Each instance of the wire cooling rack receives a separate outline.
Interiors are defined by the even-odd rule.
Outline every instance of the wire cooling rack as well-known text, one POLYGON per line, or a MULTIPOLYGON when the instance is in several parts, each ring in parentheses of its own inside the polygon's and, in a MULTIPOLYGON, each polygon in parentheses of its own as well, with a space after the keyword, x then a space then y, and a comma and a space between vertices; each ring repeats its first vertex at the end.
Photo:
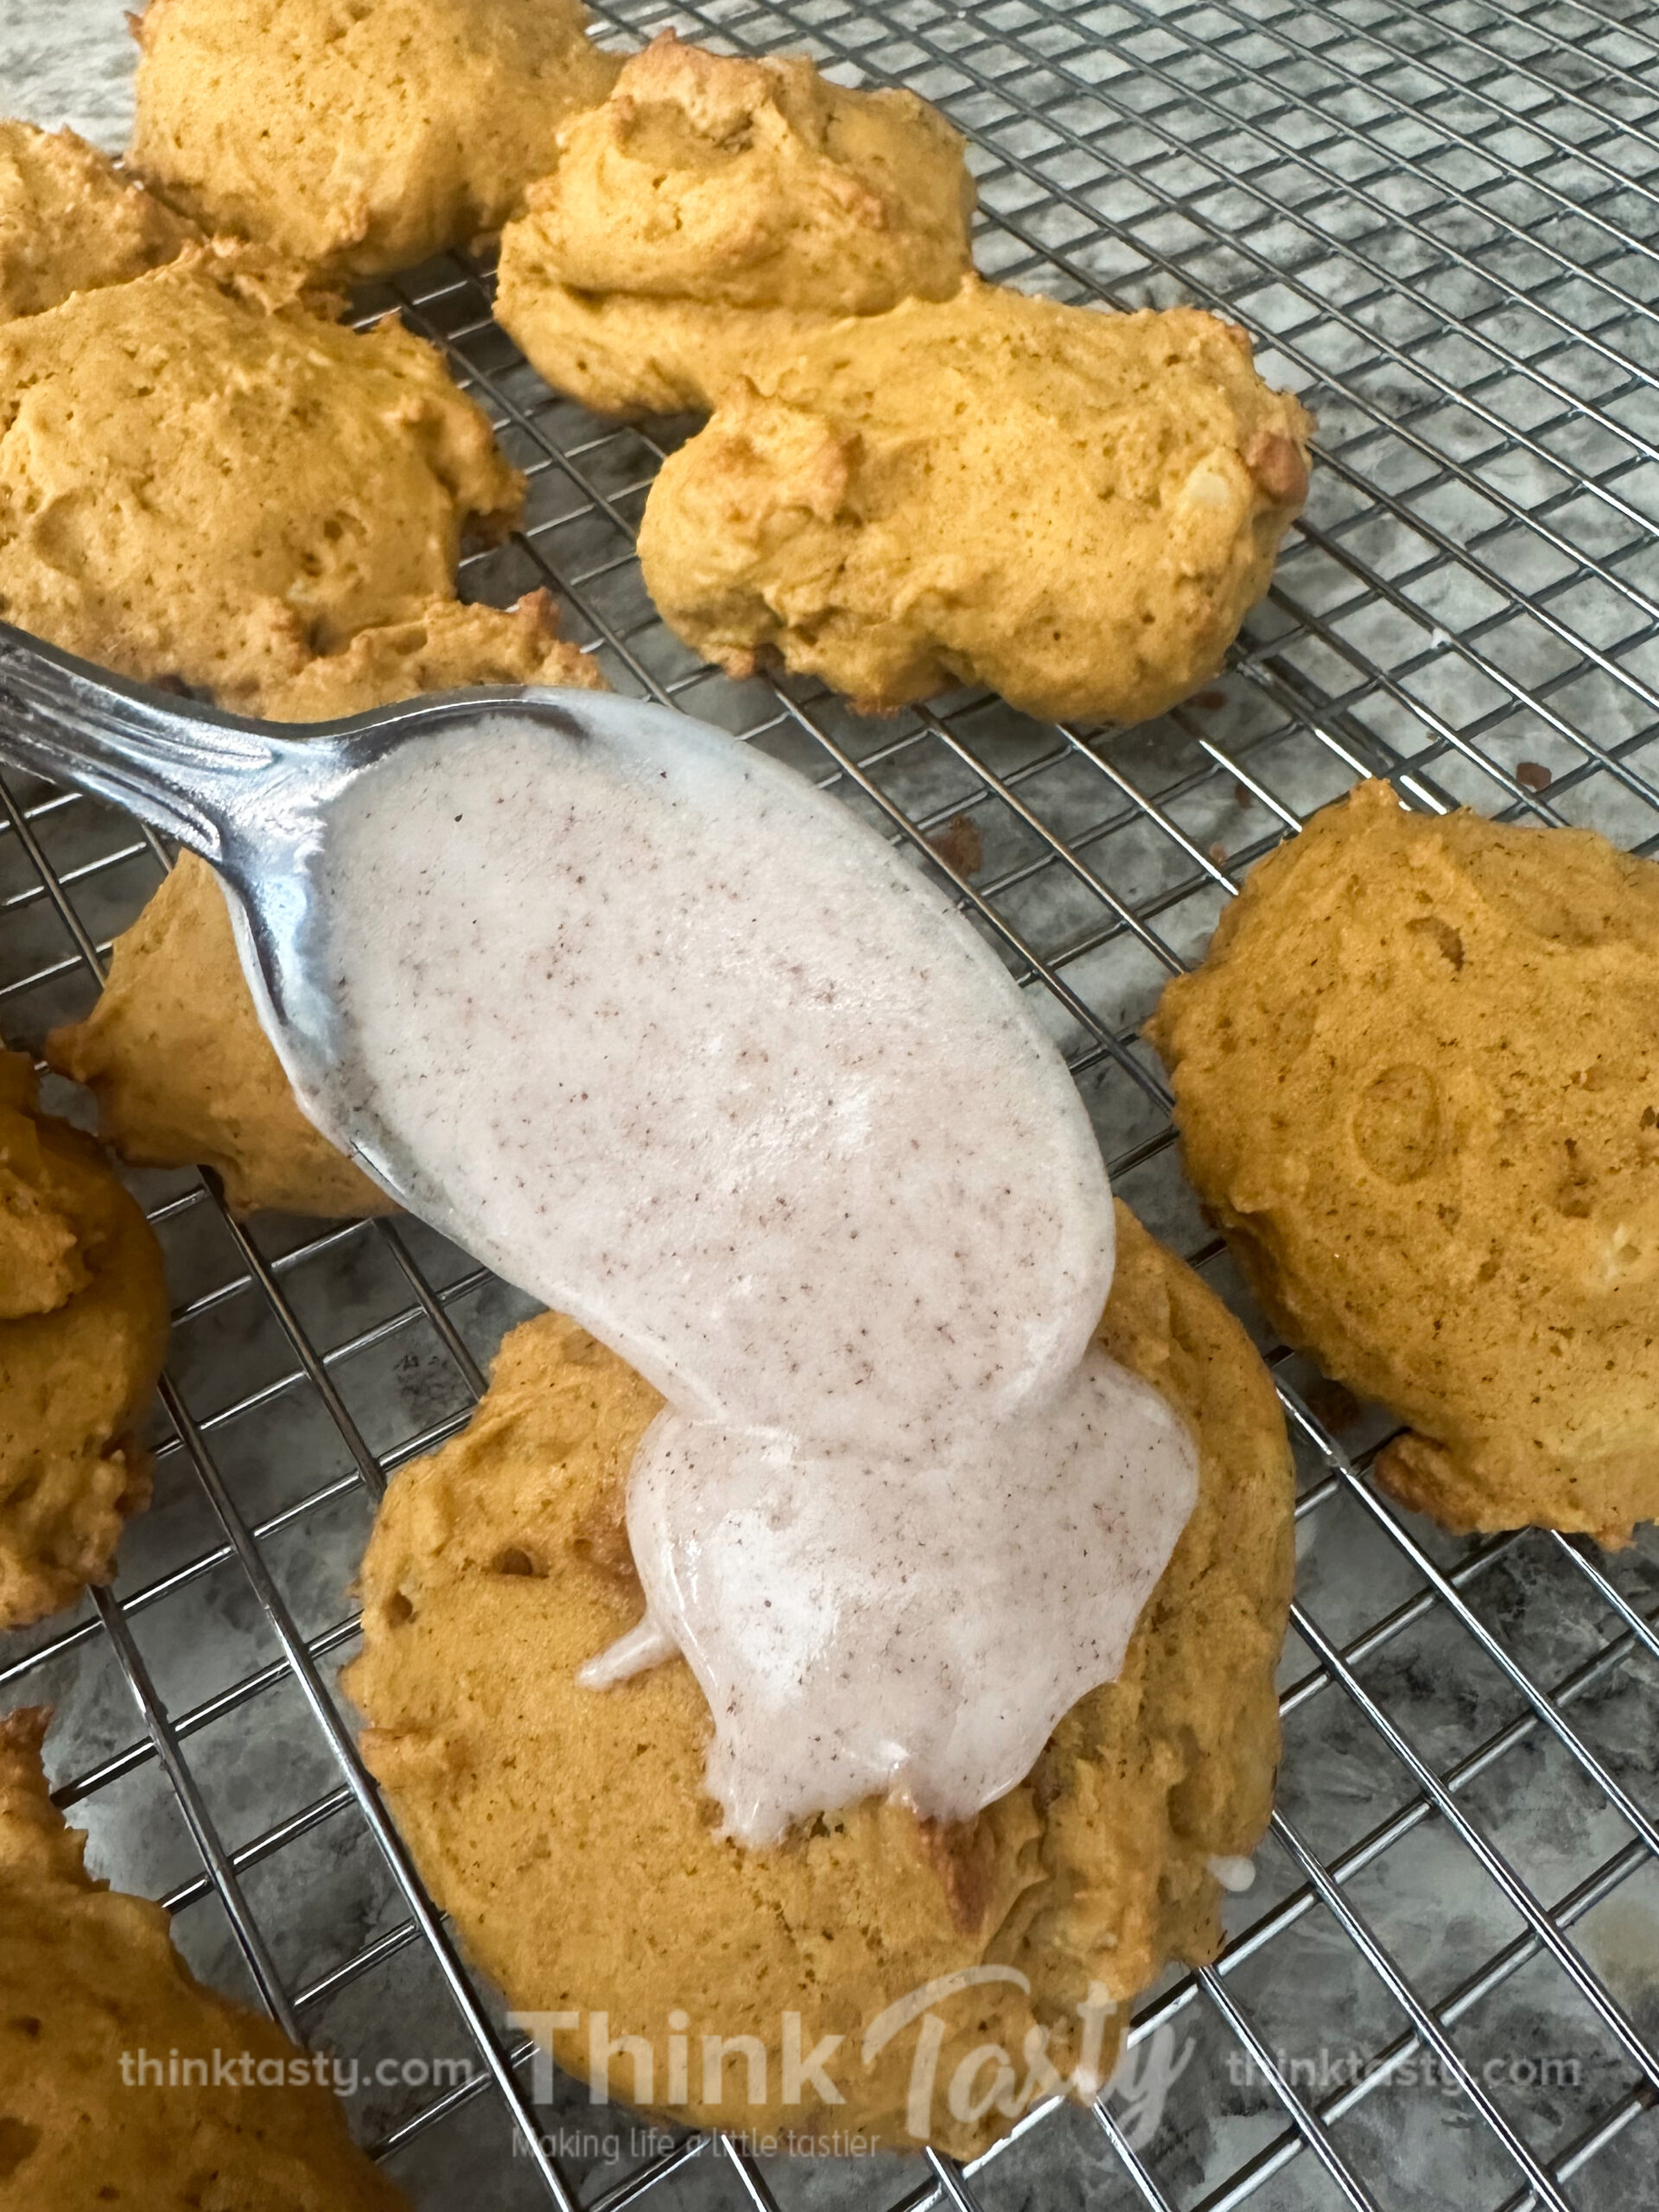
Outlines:
MULTIPOLYGON (((516 1298, 415 1223, 234 1225, 197 1177, 141 1175, 177 1299, 152 1511, 127 1534, 119 1582, 72 1617, 0 1643, 0 1702, 54 1701, 58 1802, 90 1830, 99 1870, 165 1900, 196 1966, 359 2066, 353 2123, 422 2205, 1151 2207, 1659 2207, 1659 1546, 1612 1554, 1541 1531, 1455 1542, 1380 1496, 1367 1471, 1388 1426, 1259 1333, 1282 1388, 1300 1459, 1299 1597, 1281 1677, 1287 1752, 1273 1828, 1215 1967, 1169 1975, 1135 2013, 1127 2072, 1091 2113, 1051 2106, 970 2171, 943 2160, 770 2162, 740 2144, 642 2137, 573 2085, 533 2106, 526 2051, 460 1958, 357 1760, 334 1675, 356 1637, 347 1584, 386 1478, 463 1425, 516 1298)), ((920 842, 1032 988, 1094 1110, 1118 1189, 1249 1319, 1249 1305, 1179 1178, 1160 1074, 1136 1033, 1165 976, 1196 957, 1244 870, 1363 772, 1386 772, 1413 804, 1594 826, 1637 851, 1659 848, 1658 286, 1659 9, 1614 1, 1057 5, 711 2, 705 9, 613 12, 616 34, 676 27, 719 47, 808 50, 846 80, 898 79, 936 100, 973 139, 986 273, 1071 299, 1213 304, 1249 325, 1264 371, 1318 408, 1320 461, 1309 506, 1225 676, 1160 723, 1113 734, 1033 723, 976 692, 875 721, 806 684, 733 683, 700 667, 655 620, 632 556, 632 528, 670 437, 601 425, 548 392, 490 321, 487 276, 455 260, 426 270, 391 296, 485 404, 533 485, 524 533, 466 566, 467 594, 499 601, 550 582, 619 689, 670 700, 792 760, 896 836, 920 842)), ((0 1028, 28 1041, 89 1002, 111 938, 149 893, 166 855, 126 818, 18 779, 0 825, 0 1028)))

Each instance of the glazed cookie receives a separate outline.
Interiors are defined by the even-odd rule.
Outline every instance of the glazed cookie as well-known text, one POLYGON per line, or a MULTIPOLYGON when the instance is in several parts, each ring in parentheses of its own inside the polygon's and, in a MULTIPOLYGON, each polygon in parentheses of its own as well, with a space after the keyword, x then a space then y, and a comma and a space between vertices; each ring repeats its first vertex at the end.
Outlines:
POLYGON ((107 157, 67 129, 52 135, 21 120, 0 119, 0 323, 34 315, 56 305, 71 294, 126 281, 175 257, 194 232, 193 226, 115 168, 107 157))
POLYGON ((1625 1542, 1636 1521, 1659 1516, 1659 873, 1586 830, 1497 826, 1466 810, 1438 818, 1402 810, 1389 784, 1374 780, 1322 812, 1254 871, 1196 974, 1170 982, 1148 1031, 1171 1070, 1187 1168, 1275 1325, 1346 1385, 1393 1409, 1409 1427, 1380 1459, 1378 1474, 1406 1502, 1459 1531, 1540 1524, 1625 1542))
POLYGON ((363 1745, 429 1884, 477 1961, 572 2070, 677 2120, 762 2131, 836 2129, 913 2148, 912 2120, 944 2150, 968 2156, 1006 2130, 1028 2095, 1051 2087, 1097 2088, 1113 2066, 1124 2005, 1172 1958, 1208 1960, 1220 1940, 1213 1857, 1250 1851, 1266 1823, 1279 1738, 1273 1675, 1289 1602, 1292 1478, 1283 1425, 1266 1370, 1215 1297, 1119 1206, 1117 1272, 1099 1335, 1110 1353, 1160 1389, 1193 1426, 1201 1448, 1200 1497, 1114 1682, 1090 1693, 1063 1720, 1027 1783, 965 1824, 923 1824, 894 1800, 867 1799, 760 1850, 723 1839, 702 1779, 709 1716, 690 1671, 677 1659, 607 1692, 577 1688, 575 1669, 639 1618, 642 1601, 624 1529, 624 1484, 634 1448, 661 1402, 645 1382, 569 1320, 548 1313, 509 1336, 470 1427, 435 1456, 402 1469, 389 1489, 363 1567, 365 1648, 348 1688, 370 1720, 363 1745), (912 2106, 929 1984, 941 2034, 932 2096, 912 2106), (706 2037, 759 2038, 746 2063, 706 2070, 706 2037), (887 2010, 919 1991, 924 1999, 903 2021, 887 2010), (989 2044, 1008 2054, 1012 2079, 999 2078, 989 2044), (817 2052, 824 2071, 814 2076, 791 2062, 817 2052))
POLYGON ((601 414, 624 416, 709 408, 733 380, 840 316, 878 314, 906 298, 948 299, 969 270, 973 188, 958 134, 927 104, 905 90, 849 91, 823 78, 805 58, 742 59, 713 54, 665 33, 625 66, 608 100, 560 128, 556 162, 529 194, 529 213, 503 233, 497 316, 548 380, 601 414))
POLYGON ((517 512, 523 481, 497 451, 485 416, 452 385, 435 351, 391 321, 364 335, 314 313, 296 271, 248 251, 194 245, 167 267, 0 328, 0 614, 54 643, 142 679, 181 678, 240 707, 367 626, 417 616, 432 599, 451 597, 461 532, 467 522, 500 527, 517 512))
POLYGON ((639 538, 645 580, 665 620, 696 651, 741 676, 770 656, 875 709, 894 708, 958 684, 982 683, 1034 715, 1128 721, 1157 715, 1214 672, 1246 612, 1267 589, 1279 540, 1305 495, 1309 416, 1255 376, 1244 333, 1191 308, 1126 315, 1071 308, 972 281, 945 304, 907 302, 881 318, 842 322, 727 395, 706 429, 667 461, 652 489, 639 538))
POLYGON ((163 1909, 87 1877, 84 1839, 53 1807, 40 1758, 47 1713, 25 1708, 0 1719, 0 2206, 29 2212, 89 2212, 97 2205, 200 2208, 201 2212, 398 2212, 407 2202, 350 2139, 326 2058, 301 2052, 264 2018, 197 1983, 172 1946, 163 1909), (207 2087, 137 2076, 140 2055, 176 2076, 218 2069, 229 2078, 207 2087))
MULTIPOLYGON (((115 941, 106 986, 90 1015, 48 1039, 51 1065, 95 1091, 104 1140, 135 1165, 211 1166, 222 1179, 228 1205, 238 1214, 265 1209, 332 1217, 391 1211, 391 1200, 319 1133, 301 1110, 257 1015, 241 968, 223 894, 208 864, 185 852, 134 924, 115 941)), ((354 714, 425 691, 498 683, 604 688, 595 663, 557 636, 556 612, 546 593, 535 593, 509 611, 441 601, 411 621, 362 633, 346 648, 261 693, 257 711, 273 720, 304 721, 354 714)))
POLYGON ((356 278, 394 271, 499 227, 520 204, 524 188, 551 164, 560 120, 606 98, 620 63, 589 43, 588 11, 573 0, 405 0, 395 6, 347 0, 151 0, 134 26, 140 48, 132 163, 160 193, 210 228, 243 235, 340 276, 356 278))
POLYGON ((168 1339, 168 1303, 160 1250, 142 1211, 118 1182, 95 1142, 66 1123, 38 1113, 33 1067, 27 1055, 0 1051, 0 1630, 22 1627, 73 1604, 87 1584, 108 1580, 122 1526, 149 1499, 149 1460, 131 1433, 154 1393, 168 1339))

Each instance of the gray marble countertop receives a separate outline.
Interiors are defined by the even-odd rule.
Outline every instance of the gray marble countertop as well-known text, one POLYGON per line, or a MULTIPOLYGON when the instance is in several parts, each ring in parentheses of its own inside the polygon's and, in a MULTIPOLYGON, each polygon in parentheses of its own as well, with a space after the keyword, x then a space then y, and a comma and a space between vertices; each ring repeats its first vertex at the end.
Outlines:
POLYGON ((119 152, 127 142, 132 114, 132 79, 136 51, 122 0, 6 0, 0 10, 0 111, 52 127, 67 124, 108 151, 119 152))

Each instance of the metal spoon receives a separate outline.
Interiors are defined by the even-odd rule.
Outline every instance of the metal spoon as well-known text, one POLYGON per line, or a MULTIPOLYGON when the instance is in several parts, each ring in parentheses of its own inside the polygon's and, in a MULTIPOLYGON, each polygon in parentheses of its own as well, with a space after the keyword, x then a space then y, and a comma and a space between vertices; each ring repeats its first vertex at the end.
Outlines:
MULTIPOLYGON (((493 686, 426 696, 363 714, 304 726, 264 723, 120 678, 0 620, 0 757, 127 810, 210 861, 232 894, 228 902, 242 962, 263 1025, 301 1096, 327 1095, 345 1045, 325 958, 325 917, 318 912, 316 857, 341 797, 410 739, 469 729, 494 712, 544 726, 552 740, 579 742, 614 756, 620 771, 683 760, 689 746, 702 749, 716 769, 747 754, 728 735, 669 709, 593 690, 493 686)), ((328 1132, 400 1204, 434 1217, 429 1192, 416 1199, 417 1166, 372 1138, 332 1128, 328 1132)))
POLYGON ((203 855, 221 874, 254 1001, 302 1109, 394 1198, 506 1280, 582 1323, 689 1415, 789 1428, 798 1397, 822 1446, 935 1425, 973 1402, 992 1422, 1070 1385, 1110 1282, 1114 1215, 1096 1134, 1063 1058, 1000 958, 932 882, 870 826, 791 768, 690 716, 609 694, 495 689, 423 699, 294 733, 128 685, 0 626, 0 753, 130 810, 203 855))

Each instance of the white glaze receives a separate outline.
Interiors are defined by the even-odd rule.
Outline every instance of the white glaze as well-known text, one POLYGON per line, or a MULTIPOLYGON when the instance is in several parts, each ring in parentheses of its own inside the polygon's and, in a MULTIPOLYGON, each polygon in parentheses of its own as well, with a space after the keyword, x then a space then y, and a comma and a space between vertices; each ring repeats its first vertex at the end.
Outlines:
POLYGON ((1158 1396, 1089 1347, 1113 1266, 1110 1199, 1094 1137, 1070 1076, 996 957, 931 885, 842 808, 751 750, 686 723, 674 749, 628 741, 620 701, 617 742, 592 746, 501 716, 474 734, 408 743, 347 798, 318 861, 346 1048, 328 1093, 304 1100, 320 1126, 399 1183, 416 1208, 506 1278, 576 1318, 651 1380, 670 1402, 643 1442, 629 1486, 629 1532, 650 1608, 639 1631, 586 1671, 595 1686, 683 1649, 708 1694, 717 1729, 709 1776, 734 1835, 769 1841, 793 1818, 893 1786, 926 1815, 963 1815, 1020 1780, 1074 1698, 1118 1672, 1127 1637, 1189 1512, 1197 1482, 1191 1440, 1158 1396))
POLYGON ((644 1440, 632 1475, 628 1528, 652 1621, 670 1623, 709 1700, 715 1730, 708 1780, 740 1839, 773 1840, 792 1821, 891 1788, 938 1819, 963 1820, 1020 1783, 1059 1719, 1086 1690, 1118 1675, 1130 1634, 1185 1513, 1171 1523, 1186 1440, 1157 1394, 1093 1347, 1056 1403, 948 1440, 913 1460, 813 1452, 786 1437, 659 1419, 644 1440))

